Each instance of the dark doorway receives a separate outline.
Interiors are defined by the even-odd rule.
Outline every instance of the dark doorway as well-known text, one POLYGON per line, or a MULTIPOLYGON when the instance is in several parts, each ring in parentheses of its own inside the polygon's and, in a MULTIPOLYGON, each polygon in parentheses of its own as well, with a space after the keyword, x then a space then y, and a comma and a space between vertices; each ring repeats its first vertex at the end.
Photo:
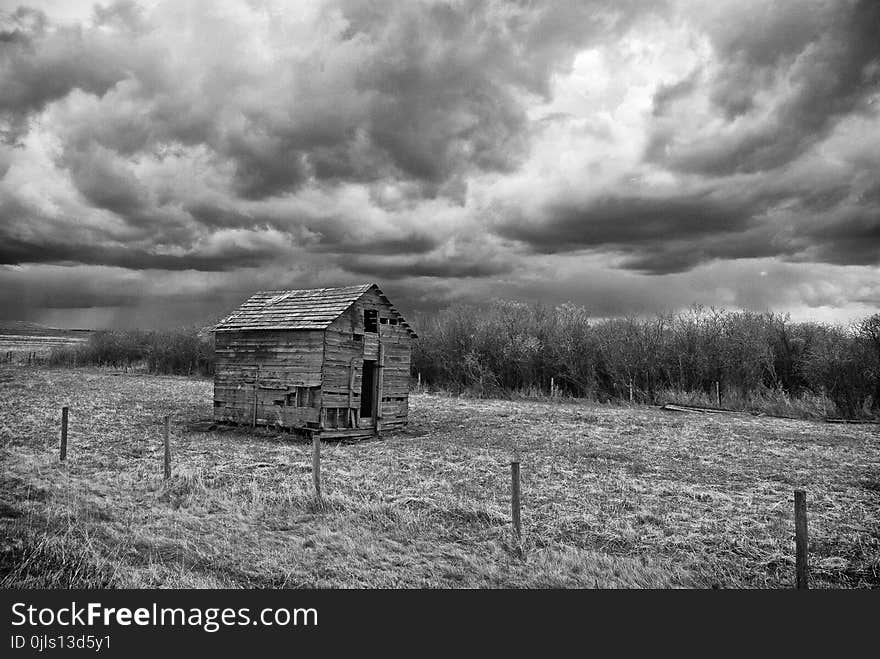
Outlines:
POLYGON ((376 360, 365 360, 363 364, 360 403, 360 418, 372 418, 375 405, 375 398, 376 360))

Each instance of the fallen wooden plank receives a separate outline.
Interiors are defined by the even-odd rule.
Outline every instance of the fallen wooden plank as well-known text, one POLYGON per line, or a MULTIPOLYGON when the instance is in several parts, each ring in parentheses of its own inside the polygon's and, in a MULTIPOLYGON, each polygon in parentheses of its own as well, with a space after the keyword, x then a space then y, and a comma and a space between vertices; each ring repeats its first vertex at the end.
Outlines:
POLYGON ((736 414, 743 414, 745 413, 732 410, 719 409, 715 408, 706 408, 691 406, 669 404, 661 406, 661 410, 681 412, 694 413, 736 414))

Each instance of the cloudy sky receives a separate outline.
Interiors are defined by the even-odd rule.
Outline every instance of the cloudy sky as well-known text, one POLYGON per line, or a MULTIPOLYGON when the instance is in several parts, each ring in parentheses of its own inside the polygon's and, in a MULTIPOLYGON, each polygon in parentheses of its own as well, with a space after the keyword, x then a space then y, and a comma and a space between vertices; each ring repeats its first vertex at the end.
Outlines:
POLYGON ((62 326, 153 326, 211 322, 255 290, 377 282, 404 311, 499 297, 585 304, 599 316, 675 309, 692 304, 789 311, 796 319, 846 320, 879 310, 880 291, 880 2, 794 0, 433 2, 130 1, 111 3, 33 0, 28 4, 0 0, 0 317, 29 319, 62 326))

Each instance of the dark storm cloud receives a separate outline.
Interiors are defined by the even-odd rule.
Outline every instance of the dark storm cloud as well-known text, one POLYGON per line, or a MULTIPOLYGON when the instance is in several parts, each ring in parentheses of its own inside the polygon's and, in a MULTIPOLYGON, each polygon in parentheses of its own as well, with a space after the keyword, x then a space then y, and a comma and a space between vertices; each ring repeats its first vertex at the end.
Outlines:
MULTIPOLYGON (((527 154, 530 135, 523 95, 550 95, 549 77, 566 67, 577 49, 587 42, 614 39, 638 13, 638 3, 405 3, 388 6, 358 1, 329 2, 320 10, 316 26, 324 35, 319 48, 284 52, 266 61, 255 59, 236 33, 240 27, 207 4, 203 16, 176 7, 147 15, 133 1, 95 7, 89 23, 59 26, 39 12, 22 8, 6 16, 0 76, 4 89, 0 106, 9 134, 20 139, 31 120, 57 100, 49 117, 61 143, 58 164, 90 208, 117 216, 129 228, 108 227, 108 238, 155 236, 155 247, 136 247, 126 260, 115 245, 103 246, 99 235, 83 250, 57 236, 45 236, 44 256, 32 251, 41 244, 35 236, 6 246, 6 261, 52 262, 59 259, 140 267, 177 267, 178 257, 161 254, 175 241, 196 268, 222 268, 222 256, 203 257, 188 248, 196 239, 222 228, 273 227, 320 251, 343 254, 425 253, 439 246, 437 232, 415 229, 372 231, 355 216, 335 213, 271 215, 244 209, 247 203, 291 194, 310 186, 413 181, 416 199, 444 196, 462 204, 468 172, 511 172, 527 154), (203 149, 203 164, 215 170, 223 204, 206 203, 142 179, 133 163, 188 154, 187 149, 203 149)), ((248 259, 235 252, 224 267, 235 268, 248 259)))
MULTIPOLYGON (((710 98, 728 126, 707 136, 691 137, 695 127, 687 123, 671 126, 659 121, 646 152, 647 158, 681 171, 713 175, 769 170, 788 163, 824 138, 838 121, 852 112, 868 110, 867 102, 880 88, 880 6, 875 0, 853 2, 811 3, 772 3, 754 11, 744 10, 739 18, 709 29, 719 65, 716 75, 708 80, 710 98), (756 97, 769 94, 774 97, 768 108, 756 106, 756 97)), ((663 115, 675 100, 686 98, 696 87, 689 77, 677 85, 662 87, 655 99, 655 114, 663 115)))
POLYGON ((359 231, 357 222, 347 216, 300 213, 293 215, 261 210, 249 212, 228 208, 206 201, 200 201, 184 207, 185 211, 202 225, 214 228, 233 228, 248 229, 256 227, 269 227, 288 234, 299 245, 318 252, 389 255, 398 254, 421 254, 436 248, 441 241, 423 228, 404 229, 380 232, 375 230, 359 231))
MULTIPOLYGON (((585 273, 595 282, 605 268, 603 292, 582 298, 607 311, 692 302, 699 278, 745 260, 786 262, 795 270, 819 263, 876 267, 880 262, 877 113, 880 96, 880 3, 849 1, 784 3, 756 0, 704 3, 572 0, 519 2, 467 0, 379 3, 369 0, 329 0, 317 6, 196 0, 150 4, 127 0, 91 7, 75 22, 23 8, 0 14, 0 288, 25 292, 46 272, 46 295, 32 303, 62 306, 75 279, 85 293, 69 296, 76 304, 159 307, 174 295, 216 296, 226 306, 256 288, 316 286, 389 279, 392 298, 424 307, 458 299, 465 283, 472 302, 498 295, 582 295, 585 273), (674 281, 684 292, 672 294, 662 281, 674 281), (651 281, 650 293, 631 292, 651 281)), ((756 293, 764 281, 736 271, 740 294, 727 292, 727 300, 771 300, 756 293)), ((841 286, 828 284, 798 294, 818 304, 847 298, 841 286)), ((850 299, 875 299, 870 286, 850 299)))
POLYGON ((550 254, 589 249, 602 249, 622 252, 627 255, 623 267, 658 274, 684 271, 709 258, 755 256, 768 251, 764 239, 743 241, 743 237, 759 229, 755 217, 759 210, 758 202, 751 206, 741 200, 720 197, 709 193, 666 197, 603 197, 582 202, 558 203, 544 208, 537 221, 521 218, 515 222, 506 221, 495 229, 503 237, 524 242, 537 252, 550 254))
POLYGON ((72 149, 65 150, 64 164, 71 175, 72 182, 93 207, 110 211, 133 222, 149 205, 145 190, 126 163, 114 160, 109 152, 104 152, 93 146, 80 152, 72 149))
POLYGON ((880 265, 880 204, 872 207, 848 211, 843 217, 832 223, 826 223, 809 229, 809 236, 813 245, 809 255, 810 259, 843 265, 880 265))
POLYGON ((122 62, 99 41, 89 41, 80 27, 48 29, 49 21, 42 12, 22 7, 4 16, 0 15, 0 77, 3 91, 0 95, 0 117, 7 125, 5 131, 7 140, 17 139, 26 129, 26 120, 29 115, 42 109, 51 101, 62 98, 75 88, 101 96, 126 75, 122 62))
POLYGON ((677 197, 601 197, 581 204, 558 204, 546 208, 547 220, 533 224, 522 223, 503 226, 500 233, 506 237, 526 241, 534 248, 552 253, 562 247, 578 248, 628 244, 640 245, 710 234, 721 234, 743 229, 750 219, 742 207, 734 202, 714 199, 710 194, 677 197))
POLYGON ((231 58, 247 56, 229 43, 229 58, 208 58, 205 71, 174 70, 151 41, 154 29, 129 2, 96 9, 96 23, 119 28, 129 41, 104 36, 96 27, 46 31, 44 18, 7 56, 6 78, 14 86, 4 105, 18 113, 34 112, 75 88, 104 99, 107 105, 138 104, 135 116, 123 116, 109 107, 95 107, 95 121, 72 127, 70 141, 93 141, 123 153, 150 151, 166 141, 208 145, 217 156, 233 163, 235 193, 252 200, 297 190, 308 180, 374 181, 384 177, 398 177, 438 185, 465 169, 510 171, 525 154, 527 146, 526 115, 513 90, 547 94, 548 77, 573 54, 574 48, 601 33, 609 39, 631 9, 629 4, 582 3, 523 6, 476 2, 447 5, 412 3, 376 6, 368 2, 329 3, 324 14, 340 13, 346 24, 321 53, 275 61, 264 71, 253 71, 231 58), (255 85, 263 90, 259 104, 252 99, 255 85), (108 53, 113 43, 119 54, 108 53))
POLYGON ((510 260, 503 261, 496 258, 489 259, 436 257, 430 257, 417 259, 397 258, 378 259, 372 256, 359 256, 341 261, 339 266, 356 275, 364 275, 386 279, 395 279, 423 277, 451 279, 472 278, 480 278, 509 273, 514 269, 510 260))
POLYGON ((682 273, 710 260, 773 257, 841 264, 880 265, 880 203, 866 201, 876 192, 870 183, 861 194, 858 175, 845 183, 835 181, 813 182, 809 188, 802 182, 759 183, 749 186, 720 186, 701 193, 680 194, 672 191, 666 196, 608 196, 580 201, 574 199, 558 200, 541 208, 531 217, 509 210, 493 228, 498 235, 523 243, 536 253, 561 254, 585 249, 611 251, 623 255, 620 267, 652 274, 682 273))
POLYGON ((62 243, 45 241, 31 242, 5 236, 0 244, 0 265, 15 265, 25 263, 76 263, 90 265, 118 266, 133 270, 159 269, 164 270, 183 270, 222 271, 245 267, 257 267, 286 253, 283 246, 267 244, 257 245, 226 245, 215 254, 197 250, 178 254, 163 254, 130 247, 86 244, 69 242, 62 243))

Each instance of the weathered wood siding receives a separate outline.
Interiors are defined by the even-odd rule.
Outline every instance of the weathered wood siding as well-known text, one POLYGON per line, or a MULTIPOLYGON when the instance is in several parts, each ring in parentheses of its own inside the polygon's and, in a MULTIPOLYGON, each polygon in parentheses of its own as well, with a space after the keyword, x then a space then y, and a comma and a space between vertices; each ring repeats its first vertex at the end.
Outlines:
POLYGON ((257 330, 259 331, 215 332, 214 420, 253 424, 255 396, 257 425, 277 425, 290 428, 304 427, 307 423, 318 424, 320 416, 324 332, 317 330, 257 330), (297 406, 296 387, 315 388, 310 406, 297 406))
POLYGON ((359 419, 360 398, 364 360, 380 360, 380 344, 384 364, 380 362, 381 382, 378 421, 381 430, 402 427, 407 423, 411 349, 411 336, 405 327, 399 324, 400 317, 383 298, 374 291, 369 291, 346 312, 330 325, 325 334, 324 382, 322 404, 324 408, 352 408, 358 417, 358 428, 324 428, 323 437, 370 435, 377 420, 363 421, 359 419), (364 312, 367 308, 378 312, 377 333, 366 332, 364 326, 364 312))
POLYGON ((360 437, 372 435, 377 430, 390 430, 407 424, 411 345, 412 339, 400 316, 376 290, 369 290, 324 330, 261 330, 219 331, 215 333, 215 359, 214 416, 217 421, 299 428, 321 429, 323 437, 360 437), (362 378, 365 359, 375 361, 377 366, 376 414, 360 416, 362 378), (366 309, 376 313, 376 332, 366 331, 364 317, 366 309))

